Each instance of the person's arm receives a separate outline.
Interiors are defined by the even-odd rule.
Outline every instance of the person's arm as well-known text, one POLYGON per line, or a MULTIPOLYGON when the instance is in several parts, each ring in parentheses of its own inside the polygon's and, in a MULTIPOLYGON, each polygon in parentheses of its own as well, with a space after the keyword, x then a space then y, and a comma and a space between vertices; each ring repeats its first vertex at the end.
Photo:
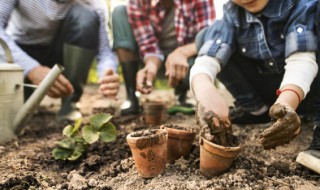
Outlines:
MULTIPOLYGON (((2 38, 8 46, 12 54, 14 61, 14 63, 18 64, 24 70, 23 72, 25 77, 27 77, 30 71, 34 70, 35 68, 40 66, 40 64, 34 59, 25 53, 6 32, 5 30, 11 15, 15 8, 17 4, 18 0, 7 1, 5 0, 0 0, 0 13, 1 11, 0 18, 0 38, 2 38)), ((4 51, 0 51, 0 56, 1 60, 5 61, 4 51)))
POLYGON ((98 62, 97 67, 98 75, 99 79, 98 84, 99 82, 99 91, 106 97, 111 98, 115 98, 118 92, 120 85, 120 80, 119 76, 117 72, 117 62, 115 57, 110 47, 109 42, 106 26, 108 22, 108 12, 106 2, 99 0, 97 1, 92 1, 95 9, 96 9, 100 19, 99 38, 99 45, 97 59, 98 62))
POLYGON ((194 65, 191 69, 190 76, 190 90, 194 95, 199 104, 200 104, 204 107, 205 111, 212 111, 220 117, 223 121, 229 121, 229 109, 225 100, 221 96, 214 85, 214 81, 216 77, 216 75, 220 72, 221 68, 219 61, 215 58, 211 57, 205 55, 197 58, 194 65))
POLYGON ((213 23, 216 17, 216 13, 214 3, 214 1, 202 0, 195 0, 194 12, 195 16, 195 20, 196 26, 195 31, 196 33, 200 31, 202 29, 208 26, 211 26, 213 23))
MULTIPOLYGON (((177 48, 172 52, 168 56, 165 64, 166 68, 166 74, 168 77, 168 81, 169 85, 173 87, 177 86, 179 82, 185 78, 189 69, 188 59, 193 56, 197 55, 197 50, 194 42, 186 44, 177 48)), ((213 1, 199 0, 201 1, 194 1, 194 11, 189 14, 194 14, 194 31, 195 35, 202 29, 212 24, 215 18, 215 12, 214 5, 213 1)))
POLYGON ((288 19, 285 35, 285 50, 286 64, 284 77, 280 87, 280 94, 274 105, 272 105, 269 111, 270 116, 274 122, 271 126, 262 132, 259 139, 264 148, 268 149, 288 143, 300 133, 301 120, 295 111, 301 101, 307 94, 310 88, 311 84, 318 72, 318 67, 316 61, 315 52, 318 51, 317 42, 315 31, 315 11, 317 7, 317 1, 302 2, 298 1, 295 5, 288 19))
POLYGON ((99 36, 99 45, 98 49, 97 62, 98 60, 97 68, 99 79, 103 78, 107 70, 112 69, 113 73, 117 73, 117 63, 116 58, 110 47, 107 31, 106 27, 109 21, 108 18, 108 12, 106 3, 102 0, 97 0, 99 1, 92 1, 93 3, 94 8, 96 9, 99 16, 100 21, 99 36))
POLYGON ((155 32, 150 22, 148 13, 151 6, 151 1, 147 0, 129 0, 127 9, 129 22, 131 25, 136 40, 138 44, 141 56, 144 61, 150 56, 157 57, 162 61, 164 60, 164 56, 163 53, 159 47, 158 42, 158 40, 155 34, 155 32))
POLYGON ((173 87, 177 86, 180 81, 184 79, 187 74, 189 69, 188 58, 189 58, 196 55, 197 53, 196 47, 194 42, 192 43, 181 46, 177 48, 172 52, 168 55, 165 65, 166 67, 166 76, 168 76, 168 81, 169 85, 173 87))
POLYGON ((312 82, 316 76, 318 72, 318 66, 316 62, 316 57, 315 52, 298 52, 300 53, 295 53, 291 55, 286 59, 285 74, 279 89, 280 94, 275 103, 280 103, 288 105, 295 110, 299 104, 305 97, 309 91, 312 82))

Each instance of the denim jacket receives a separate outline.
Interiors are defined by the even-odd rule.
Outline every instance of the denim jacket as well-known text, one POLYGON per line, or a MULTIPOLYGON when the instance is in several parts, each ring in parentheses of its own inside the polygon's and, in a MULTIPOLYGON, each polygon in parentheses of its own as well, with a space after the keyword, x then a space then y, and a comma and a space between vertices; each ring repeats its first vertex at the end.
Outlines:
POLYGON ((230 1, 224 5, 224 17, 220 20, 215 21, 213 25, 209 27, 204 37, 204 43, 199 51, 199 56, 206 55, 218 58, 223 67, 228 62, 230 58, 234 53, 238 53, 246 57, 256 60, 260 73, 266 74, 269 73, 280 73, 284 71, 285 59, 293 53, 298 52, 317 51, 317 40, 315 33, 314 19, 318 0, 270 0, 265 8, 259 14, 253 14, 238 6, 230 1))

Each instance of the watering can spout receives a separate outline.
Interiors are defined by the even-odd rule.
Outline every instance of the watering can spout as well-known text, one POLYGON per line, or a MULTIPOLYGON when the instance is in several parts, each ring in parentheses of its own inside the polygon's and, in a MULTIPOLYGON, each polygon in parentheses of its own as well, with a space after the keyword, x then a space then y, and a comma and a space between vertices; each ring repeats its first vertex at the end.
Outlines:
POLYGON ((60 65, 56 64, 50 71, 31 96, 30 97, 21 108, 14 119, 13 124, 13 128, 16 134, 19 134, 22 128, 23 128, 23 124, 30 118, 34 111, 40 103, 46 94, 48 90, 52 85, 58 76, 63 72, 64 68, 60 65))

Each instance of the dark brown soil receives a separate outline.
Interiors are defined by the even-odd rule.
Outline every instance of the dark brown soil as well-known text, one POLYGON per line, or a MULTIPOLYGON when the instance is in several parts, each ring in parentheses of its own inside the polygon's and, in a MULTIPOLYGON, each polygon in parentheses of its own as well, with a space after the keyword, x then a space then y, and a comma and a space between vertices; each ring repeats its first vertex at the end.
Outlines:
MULTIPOLYGON (((268 125, 233 126, 233 131, 236 136, 243 136, 243 142, 244 148, 233 164, 229 171, 222 175, 210 179, 204 178, 199 169, 199 151, 198 134, 195 140, 193 150, 188 159, 181 158, 173 164, 167 165, 165 173, 152 179, 144 179, 138 176, 126 138, 127 134, 139 130, 160 128, 157 126, 148 126, 143 123, 140 116, 129 116, 120 118, 116 110, 114 122, 118 130, 118 136, 116 141, 107 144, 103 143, 98 143, 91 145, 87 153, 76 162, 54 160, 51 154, 56 142, 62 139, 62 130, 65 125, 55 122, 55 113, 59 107, 59 101, 53 101, 49 99, 44 102, 38 111, 26 125, 24 133, 17 138, 0 146, 0 189, 6 190, 35 189, 77 189, 82 190, 86 189, 107 190, 115 189, 120 190, 133 190, 150 189, 154 190, 181 189, 245 189, 252 190, 273 189, 288 190, 292 189, 307 190, 315 190, 320 189, 320 175, 306 169, 295 162, 297 154, 308 147, 312 137, 312 123, 303 123, 301 130, 301 134, 289 144, 268 151, 263 149, 257 142, 261 132, 268 125)), ((85 89, 85 94, 81 101, 82 105, 81 109, 84 114, 84 120, 88 120, 93 108, 97 103, 100 107, 118 106, 124 98, 124 88, 121 89, 119 101, 111 102, 101 97, 97 91, 97 86, 90 86, 85 89)), ((166 122, 171 123, 188 123, 199 133, 199 129, 196 124, 195 116, 177 115, 167 115, 166 122)), ((173 101, 173 90, 168 91, 157 91, 147 97, 156 100, 161 99, 169 104, 173 101)), ((146 96, 142 96, 141 101, 145 100, 146 96)), ((226 93, 222 89, 221 93, 226 93)))

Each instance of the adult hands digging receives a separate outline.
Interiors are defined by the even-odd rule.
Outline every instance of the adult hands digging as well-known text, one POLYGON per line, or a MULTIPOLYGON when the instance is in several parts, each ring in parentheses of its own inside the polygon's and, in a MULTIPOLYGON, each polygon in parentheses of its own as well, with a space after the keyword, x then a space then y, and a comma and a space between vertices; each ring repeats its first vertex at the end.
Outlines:
POLYGON ((233 138, 232 131, 231 123, 228 121, 224 121, 219 118, 219 116, 212 111, 205 111, 205 109, 202 105, 202 104, 198 103, 197 109, 196 112, 196 117, 197 121, 201 127, 200 135, 210 142, 224 146, 228 146, 232 145, 233 138))
POLYGON ((270 127, 265 130, 260 134, 260 138, 259 140, 264 148, 265 149, 269 149, 274 148, 277 146, 282 145, 288 143, 296 137, 300 132, 300 128, 301 122, 299 117, 296 113, 295 110, 288 106, 278 103, 273 105, 270 109, 269 114, 272 120, 275 121, 270 127))

